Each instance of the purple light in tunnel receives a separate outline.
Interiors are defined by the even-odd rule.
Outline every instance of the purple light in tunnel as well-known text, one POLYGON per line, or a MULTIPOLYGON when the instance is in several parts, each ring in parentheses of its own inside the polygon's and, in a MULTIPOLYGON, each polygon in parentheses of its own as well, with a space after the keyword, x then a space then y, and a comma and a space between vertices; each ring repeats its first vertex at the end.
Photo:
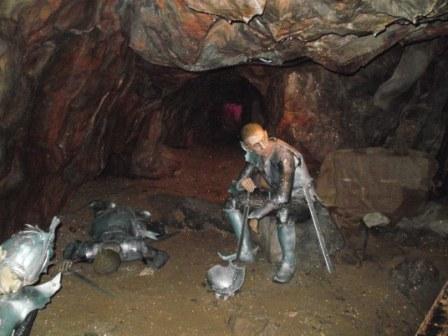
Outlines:
POLYGON ((240 127, 242 119, 242 105, 237 103, 225 103, 223 107, 223 126, 226 128, 233 129, 237 129, 240 127))

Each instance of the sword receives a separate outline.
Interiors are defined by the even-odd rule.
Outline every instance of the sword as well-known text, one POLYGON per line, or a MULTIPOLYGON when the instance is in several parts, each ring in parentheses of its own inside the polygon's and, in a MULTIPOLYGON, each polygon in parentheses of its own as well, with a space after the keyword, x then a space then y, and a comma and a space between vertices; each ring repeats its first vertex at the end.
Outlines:
POLYGON ((86 284, 97 291, 110 297, 113 298, 116 296, 111 292, 101 287, 97 283, 85 276, 80 273, 79 272, 72 269, 73 263, 73 261, 69 260, 63 260, 61 264, 60 264, 58 268, 61 273, 65 274, 74 275, 77 279, 86 284))
POLYGON ((320 230, 319 222, 317 216, 314 205, 313 201, 310 194, 310 185, 308 185, 303 187, 303 189, 306 200, 311 216, 314 228, 315 229, 319 244, 326 266, 328 272, 331 273, 334 271, 334 266, 331 260, 328 252, 326 246, 324 238, 320 230))
POLYGON ((115 296, 113 293, 108 290, 103 288, 95 282, 87 277, 76 271, 73 270, 68 272, 69 274, 73 275, 80 280, 92 288, 101 293, 111 298, 114 298, 115 296))

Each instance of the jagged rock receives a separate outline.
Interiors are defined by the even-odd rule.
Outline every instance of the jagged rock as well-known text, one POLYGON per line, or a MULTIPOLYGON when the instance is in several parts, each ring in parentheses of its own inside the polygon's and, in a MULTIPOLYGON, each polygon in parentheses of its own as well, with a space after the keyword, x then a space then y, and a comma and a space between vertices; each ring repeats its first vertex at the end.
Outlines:
POLYGON ((447 5, 435 6, 436 0, 426 2, 411 0, 399 3, 386 1, 376 2, 344 1, 335 6, 330 6, 325 2, 303 1, 298 4, 296 0, 239 2, 230 0, 218 5, 211 1, 166 2, 154 3, 140 0, 128 3, 128 14, 132 23, 130 29, 131 47, 150 63, 180 67, 186 70, 195 71, 212 69, 221 66, 228 66, 246 63, 281 65, 308 57, 334 71, 354 72, 369 62, 377 55, 390 48, 400 40, 413 39, 423 35, 436 36, 447 32, 448 27, 446 23, 433 23, 438 29, 425 28, 404 23, 436 20, 438 15, 446 14, 447 5))

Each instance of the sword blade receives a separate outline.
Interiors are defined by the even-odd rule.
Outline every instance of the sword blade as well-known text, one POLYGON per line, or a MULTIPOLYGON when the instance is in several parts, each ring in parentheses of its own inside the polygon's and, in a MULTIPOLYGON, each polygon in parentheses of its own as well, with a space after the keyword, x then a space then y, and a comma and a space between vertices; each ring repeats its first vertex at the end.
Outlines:
POLYGON ((76 271, 69 271, 69 274, 71 274, 92 288, 101 293, 109 297, 114 298, 115 296, 113 293, 99 286, 97 283, 78 272, 76 271))
POLYGON ((315 209, 313 201, 309 192, 309 186, 305 186, 303 189, 306 200, 311 216, 313 224, 318 240, 319 246, 321 250, 326 266, 328 272, 331 273, 334 271, 334 266, 329 255, 328 251, 326 247, 325 240, 321 232, 319 223, 315 209))

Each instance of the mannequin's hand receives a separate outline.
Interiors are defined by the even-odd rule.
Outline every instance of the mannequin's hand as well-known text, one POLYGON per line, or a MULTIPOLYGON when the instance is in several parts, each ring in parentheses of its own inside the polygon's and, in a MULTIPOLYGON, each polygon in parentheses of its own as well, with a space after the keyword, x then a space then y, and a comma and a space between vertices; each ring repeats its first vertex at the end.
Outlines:
POLYGON ((256 189, 256 185, 255 184, 251 178, 247 177, 240 181, 240 186, 246 190, 246 191, 251 193, 256 189))

